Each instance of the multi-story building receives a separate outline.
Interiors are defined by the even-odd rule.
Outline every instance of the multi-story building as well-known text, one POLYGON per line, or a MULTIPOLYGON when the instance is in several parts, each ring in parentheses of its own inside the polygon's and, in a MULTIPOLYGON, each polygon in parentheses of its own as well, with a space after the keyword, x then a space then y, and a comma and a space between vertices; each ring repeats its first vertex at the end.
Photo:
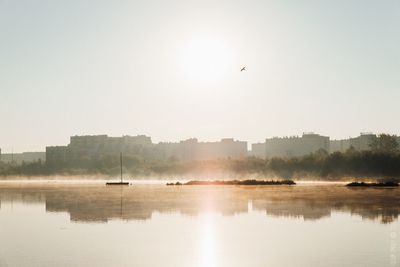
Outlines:
POLYGON ((330 153, 337 152, 345 152, 350 148, 352 148, 358 151, 362 151, 371 150, 371 146, 374 141, 378 137, 374 134, 370 133, 361 133, 360 136, 352 138, 340 140, 331 140, 330 143, 330 153))
POLYGON ((213 159, 234 158, 241 158, 247 156, 247 142, 241 141, 236 141, 232 138, 225 138, 218 142, 197 142, 194 153, 194 160, 206 160, 213 159))
POLYGON ((85 160, 96 160, 108 155, 115 155, 121 152, 126 156, 132 156, 140 158, 155 159, 167 159, 172 158, 182 161, 207 160, 227 158, 239 158, 247 156, 247 142, 237 141, 233 139, 223 139, 218 142, 199 142, 194 138, 182 141, 178 143, 165 143, 153 144, 150 137, 141 135, 137 136, 109 137, 106 135, 99 135, 95 136, 71 136, 70 143, 66 146, 46 147, 47 163, 54 165, 61 163, 66 163, 79 164, 85 160))
POLYGON ((1 154, 1 149, 0 152, 0 162, 7 163, 19 164, 26 163, 41 161, 45 161, 46 152, 33 152, 13 153, 7 153, 1 154))
MULTIPOLYGON (((247 142, 237 141, 231 138, 222 139, 216 142, 200 142, 195 138, 189 139, 175 143, 167 142, 162 142, 157 144, 153 144, 151 138, 143 135, 135 136, 109 137, 106 135, 98 135, 94 136, 71 136, 69 145, 65 146, 46 147, 46 156, 48 164, 58 164, 66 162, 74 162, 78 163, 84 160, 100 159, 105 156, 116 155, 122 152, 127 156, 148 159, 173 159, 181 161, 189 161, 208 160, 230 158, 242 158, 247 156, 247 142)), ((277 137, 266 139, 264 143, 252 144, 252 149, 249 154, 260 158, 279 157, 290 157, 303 156, 320 150, 324 150, 331 153, 336 152, 344 152, 351 147, 360 151, 371 149, 371 144, 376 138, 376 134, 364 133, 357 137, 341 140, 331 140, 327 137, 312 133, 303 133, 302 137, 287 137, 279 138, 277 137)), ((8 160, 10 156, 2 154, 1 161, 8 160)), ((400 145, 400 136, 397 139, 400 145)), ((14 154, 17 160, 18 155, 14 154)))
POLYGON ((67 151, 68 147, 66 146, 48 146, 50 147, 46 147, 46 164, 53 166, 61 165, 67 162, 67 151))
POLYGON ((90 160, 97 159, 109 155, 116 155, 122 152, 127 155, 131 156, 152 157, 152 152, 153 144, 150 137, 144 136, 142 135, 136 136, 109 137, 106 135, 94 135, 92 136, 74 136, 70 137, 70 143, 66 146, 58 146, 46 147, 47 163, 54 165, 67 162, 72 163, 76 163, 85 160, 90 160))
POLYGON ((125 154, 132 155, 136 154, 137 155, 150 156, 153 145, 150 137, 142 135, 134 136, 110 137, 106 135, 97 135, 95 136, 72 136, 70 139, 70 144, 68 145, 68 149, 69 157, 73 159, 81 157, 87 157, 91 158, 95 157, 99 157, 103 155, 119 154, 121 151, 125 154))
POLYGON ((230 158, 242 158, 247 156, 247 142, 240 141, 236 141, 230 138, 223 139, 218 142, 199 142, 196 138, 192 138, 176 143, 160 143, 156 145, 156 149, 166 158, 174 158, 181 161, 208 160, 230 158))
POLYGON ((265 159, 267 157, 266 150, 266 144, 265 142, 263 143, 258 143, 252 144, 251 149, 250 155, 256 157, 265 159))
MULTIPOLYGON (((372 133, 362 133, 357 137, 339 140, 329 140, 329 137, 322 136, 311 133, 306 133, 301 137, 285 137, 281 138, 277 137, 266 139, 266 143, 260 143, 252 144, 252 148, 250 155, 262 158, 273 157, 289 157, 306 155, 321 149, 325 150, 330 153, 339 152, 346 152, 350 147, 358 151, 362 151, 371 150, 372 143, 376 140, 377 136, 372 133)), ((397 140, 400 146, 400 137, 396 136, 397 140)))
POLYGON ((329 152, 331 153, 338 152, 344 152, 350 148, 350 139, 345 139, 343 140, 330 140, 330 148, 329 152))
POLYGON ((265 145, 266 157, 292 157, 303 156, 308 154, 313 153, 321 149, 329 152, 329 137, 323 136, 317 134, 311 133, 303 133, 302 137, 288 137, 280 138, 276 137, 268 139, 266 139, 265 145))
POLYGON ((359 151, 371 150, 371 144, 375 141, 377 137, 375 134, 369 133, 361 133, 360 136, 354 138, 350 138, 350 146, 359 151))

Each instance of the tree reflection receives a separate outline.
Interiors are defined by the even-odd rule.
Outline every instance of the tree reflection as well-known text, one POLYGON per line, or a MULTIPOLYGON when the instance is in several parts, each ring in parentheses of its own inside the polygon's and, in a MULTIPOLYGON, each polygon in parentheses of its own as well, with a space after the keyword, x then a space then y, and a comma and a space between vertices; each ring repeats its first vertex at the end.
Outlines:
POLYGON ((351 189, 340 186, 298 186, 294 187, 280 186, 251 186, 247 187, 231 186, 186 186, 176 187, 154 186, 136 186, 127 188, 98 186, 66 185, 62 186, 48 185, 25 186, 8 184, 0 186, 0 201, 20 201, 26 203, 45 203, 47 212, 69 212, 71 221, 78 222, 106 222, 113 219, 132 220, 146 220, 151 219, 153 212, 166 213, 176 212, 187 216, 195 216, 209 212, 213 212, 228 216, 241 213, 247 213, 250 206, 253 211, 260 212, 265 212, 267 216, 274 216, 313 221, 326 217, 330 217, 332 212, 340 211, 360 216, 364 219, 374 220, 383 223, 389 223, 397 220, 400 210, 400 189, 379 189, 367 188, 351 189))

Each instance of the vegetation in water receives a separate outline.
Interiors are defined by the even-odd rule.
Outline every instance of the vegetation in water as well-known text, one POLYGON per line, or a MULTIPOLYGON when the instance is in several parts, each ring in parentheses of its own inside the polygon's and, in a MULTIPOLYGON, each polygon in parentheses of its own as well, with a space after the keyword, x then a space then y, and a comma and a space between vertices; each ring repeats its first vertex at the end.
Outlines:
POLYGON ((399 185, 399 183, 397 182, 393 182, 390 181, 386 182, 371 183, 361 182, 352 182, 346 185, 346 186, 351 187, 398 187, 399 185))
POLYGON ((297 184, 294 181, 290 180, 258 180, 252 179, 250 180, 231 180, 223 181, 219 180, 203 181, 195 180, 184 183, 177 182, 175 183, 167 183, 167 185, 220 185, 293 185, 297 184))

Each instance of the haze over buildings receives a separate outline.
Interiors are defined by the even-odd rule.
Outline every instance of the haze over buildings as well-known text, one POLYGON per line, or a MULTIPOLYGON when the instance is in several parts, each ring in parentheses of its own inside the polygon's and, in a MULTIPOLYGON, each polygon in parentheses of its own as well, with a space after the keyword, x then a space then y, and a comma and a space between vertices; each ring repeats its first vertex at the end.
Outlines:
POLYGON ((46 153, 44 152, 32 152, 12 153, 2 153, 1 148, 0 150, 0 162, 6 163, 10 163, 21 164, 24 162, 28 163, 29 162, 34 162, 40 160, 44 162, 46 158, 46 153))
POLYGON ((295 136, 293 137, 288 137, 278 138, 280 137, 268 138, 266 139, 265 143, 259 144, 254 146, 256 151, 254 155, 259 156, 263 158, 274 157, 293 157, 307 155, 322 149, 328 152, 330 151, 329 137, 321 136, 317 134, 311 133, 305 133, 300 137, 295 136), (261 145, 261 149, 257 147, 261 145))
MULTIPOLYGON (((376 135, 369 133, 364 133, 357 137, 343 140, 330 140, 328 136, 323 136, 313 133, 305 133, 300 137, 296 136, 290 137, 281 137, 267 138, 264 143, 251 144, 252 149, 248 151, 246 141, 237 141, 232 138, 226 138, 216 142, 200 142, 195 138, 190 139, 178 142, 161 142, 156 144, 151 141, 151 138, 143 135, 134 136, 108 137, 107 135, 89 136, 72 136, 67 146, 46 147, 46 156, 48 164, 61 165, 68 162, 78 162, 84 159, 99 159, 105 156, 118 155, 121 151, 124 155, 138 157, 143 159, 158 160, 195 161, 225 159, 240 159, 250 156, 262 158, 283 157, 299 157, 320 151, 324 151, 328 153, 339 152, 345 152, 351 148, 360 151, 370 150, 372 142, 376 139, 376 135)), ((398 140, 400 145, 400 136, 398 140)))
POLYGON ((46 147, 46 159, 48 164, 59 165, 72 162, 78 162, 84 159, 99 159, 105 156, 119 155, 121 152, 126 156, 135 156, 143 159, 158 160, 198 161, 231 158, 243 158, 247 156, 247 142, 239 141, 230 138, 224 139, 218 142, 200 142, 195 138, 190 139, 174 143, 174 142, 153 144, 151 138, 143 135, 133 136, 111 137, 104 135, 96 136, 71 136, 69 145, 65 146, 46 147))
MULTIPOLYGON (((308 132, 298 136, 265 138, 265 142, 252 144, 249 150, 247 141, 239 141, 232 138, 224 138, 219 141, 209 142, 201 142, 196 138, 192 138, 178 142, 165 142, 153 143, 151 137, 145 135, 114 137, 102 135, 71 136, 69 144, 57 146, 46 146, 46 152, 2 153, 0 148, 0 162, 19 164, 37 161, 45 161, 49 164, 61 166, 66 163, 77 163, 86 159, 96 160, 111 156, 115 157, 122 153, 127 156, 151 160, 172 160, 181 162, 226 159, 240 159, 251 156, 265 159, 275 157, 287 158, 304 156, 320 151, 324 151, 328 153, 345 152, 350 148, 360 151, 371 150, 371 144, 376 140, 377 135, 370 133, 362 133, 357 137, 339 140, 332 140, 327 136, 322 136, 316 133, 308 132)), ((396 141, 400 144, 400 137, 398 136, 396 141)))

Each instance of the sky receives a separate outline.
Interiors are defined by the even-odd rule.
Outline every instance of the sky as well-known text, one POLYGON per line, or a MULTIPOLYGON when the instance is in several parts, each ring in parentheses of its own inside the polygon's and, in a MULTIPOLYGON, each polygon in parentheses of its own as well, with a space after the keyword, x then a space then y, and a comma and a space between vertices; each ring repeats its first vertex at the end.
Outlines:
POLYGON ((88 0, 0 0, 0 147, 3 153, 27 151, 44 151, 46 145, 66 145, 71 135, 106 134, 113 136, 145 134, 152 137, 153 142, 174 141, 195 137, 202 141, 212 141, 230 137, 251 143, 260 142, 269 137, 298 135, 311 131, 337 139, 357 136, 363 132, 400 134, 400 1, 396 0, 307 0, 260 1, 256 0, 167 0, 120 1, 88 0), (239 71, 245 65, 246 71, 239 71))

